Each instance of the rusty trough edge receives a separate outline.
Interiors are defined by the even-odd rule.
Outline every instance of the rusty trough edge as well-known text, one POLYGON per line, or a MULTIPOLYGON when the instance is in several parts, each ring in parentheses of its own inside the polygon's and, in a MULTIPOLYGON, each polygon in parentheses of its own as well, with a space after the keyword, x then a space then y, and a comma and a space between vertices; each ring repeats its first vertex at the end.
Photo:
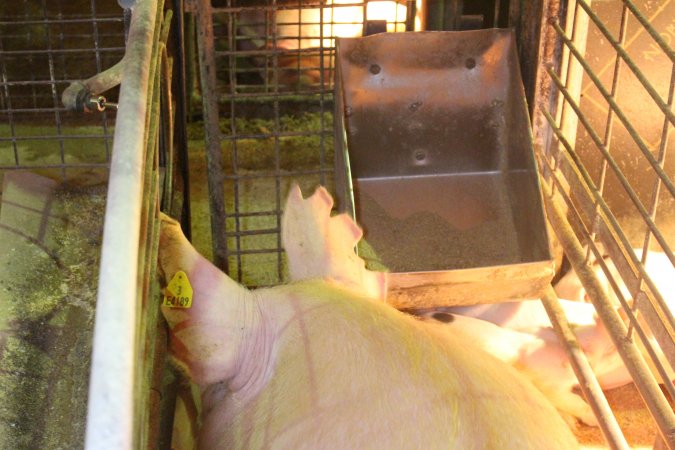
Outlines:
POLYGON ((137 278, 144 157, 148 78, 157 11, 157 0, 140 0, 134 10, 126 52, 132 64, 124 64, 117 123, 115 130, 103 236, 90 383, 85 448, 89 450, 98 449, 131 449, 133 445, 134 415, 134 367, 136 359, 137 278))
POLYGON ((609 334, 647 407, 655 421, 661 436, 669 449, 675 449, 675 415, 637 348, 633 342, 623 338, 626 334, 626 327, 590 266, 586 262, 585 251, 575 236, 571 227, 560 207, 554 198, 552 190, 548 182, 542 178, 542 187, 548 219, 566 254, 572 266, 589 294, 598 314, 609 334))

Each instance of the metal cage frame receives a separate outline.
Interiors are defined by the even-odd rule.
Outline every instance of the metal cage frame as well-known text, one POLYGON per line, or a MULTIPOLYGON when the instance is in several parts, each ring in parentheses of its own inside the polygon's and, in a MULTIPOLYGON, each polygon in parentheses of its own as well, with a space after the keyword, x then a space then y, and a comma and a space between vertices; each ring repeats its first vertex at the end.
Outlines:
MULTIPOLYGON (((631 0, 623 0, 619 36, 614 36, 586 0, 571 0, 566 3, 542 2, 539 55, 532 106, 535 144, 538 154, 549 221, 566 255, 582 282, 657 425, 659 432, 655 445, 675 449, 675 415, 636 345, 638 341, 644 346, 664 381, 665 390, 675 399, 672 380, 668 379, 665 364, 675 368, 674 319, 665 298, 673 293, 660 292, 645 268, 652 240, 656 241, 670 262, 675 265, 672 247, 674 242, 664 235, 655 221, 661 195, 669 205, 675 197, 672 175, 664 170, 669 134, 675 120, 672 110, 675 81, 675 53, 631 0), (660 111, 663 122, 656 158, 618 102, 618 88, 625 65, 660 111), (667 100, 663 99, 624 47, 629 16, 647 32, 670 62, 672 69, 667 100), (614 122, 619 120, 655 175, 649 205, 643 205, 632 184, 636 178, 624 172, 617 162, 611 148, 614 122), (646 226, 641 254, 636 254, 627 235, 605 198, 607 177, 611 170, 646 226), (589 26, 596 27, 614 49, 614 67, 610 90, 603 85, 584 54, 589 26), (597 89, 608 106, 604 133, 594 128, 580 104, 581 84, 584 77, 597 89), (585 165, 574 145, 578 144, 577 127, 587 133, 602 158, 600 173, 595 177, 585 165), (618 310, 590 265, 597 260, 621 306, 618 310), (647 337, 652 332, 667 360, 662 362, 647 337), (603 247, 621 277, 615 279, 604 257, 603 247), (621 290, 622 282, 631 289, 632 304, 621 290), (629 319, 625 323, 619 311, 629 319), (647 328, 638 316, 644 317, 647 328)), ((582 385, 592 385, 584 393, 601 421, 601 429, 611 448, 629 448, 591 373, 578 373, 582 385)), ((553 298, 544 300, 546 305, 555 302, 553 298)))

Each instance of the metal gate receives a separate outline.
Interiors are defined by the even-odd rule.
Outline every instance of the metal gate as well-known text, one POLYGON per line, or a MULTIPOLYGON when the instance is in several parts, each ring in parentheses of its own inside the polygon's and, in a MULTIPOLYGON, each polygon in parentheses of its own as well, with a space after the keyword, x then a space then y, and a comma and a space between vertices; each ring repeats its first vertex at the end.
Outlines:
POLYGON ((214 262, 236 280, 250 286, 274 285, 284 280, 284 264, 279 231, 282 202, 291 180, 297 180, 305 190, 320 184, 332 187, 334 170, 332 113, 333 107, 334 37, 342 35, 360 35, 372 30, 402 31, 413 29, 413 1, 392 2, 296 1, 220 1, 194 0, 186 3, 186 9, 196 15, 209 184, 208 191, 214 262))
MULTIPOLYGON (((549 218, 553 230, 632 374, 661 433, 657 443, 674 447, 672 410, 633 342, 648 349, 663 376, 673 363, 673 316, 667 305, 670 292, 663 292, 647 272, 649 249, 665 254, 672 266, 674 237, 673 160, 667 159, 668 135, 673 123, 673 52, 669 45, 673 25, 667 22, 670 1, 634 3, 629 0, 591 3, 585 1, 489 2, 491 21, 469 12, 470 2, 399 2, 389 17, 370 20, 369 7, 391 2, 218 1, 191 0, 185 8, 196 15, 208 174, 213 260, 233 278, 250 286, 266 286, 283 282, 284 262, 279 233, 281 204, 291 178, 298 180, 305 191, 318 183, 333 187, 332 112, 333 37, 353 26, 353 35, 418 29, 418 5, 442 7, 426 17, 426 30, 468 27, 478 16, 484 26, 509 24, 516 27, 520 57, 549 218), (642 36, 651 39, 641 51, 642 59, 658 61, 645 69, 628 48, 642 36), (593 261, 608 274, 609 282, 591 270, 593 261), (345 19, 339 12, 358 7, 361 14, 345 19), (642 124, 652 125, 659 131, 646 138, 642 124), (617 292, 611 298, 604 293, 603 282, 617 292), (649 105, 650 111, 641 115, 637 106, 649 105), (623 280, 613 279, 614 265, 623 280)), ((602 422, 602 431, 613 448, 625 448, 627 444, 596 382, 581 382, 584 392, 602 422)), ((544 298, 562 338, 572 348, 573 335, 552 294, 544 298)), ((584 357, 571 349, 571 357, 581 378, 592 377, 584 357)), ((674 386, 666 380, 665 388, 672 399, 674 386)))
POLYGON ((164 16, 163 1, 120 2, 134 9, 123 10, 116 2, 52 2, 27 0, 0 4, 0 179, 3 185, 0 215, 0 304, 4 314, 0 326, 0 372, 3 402, 0 412, 0 448, 82 448, 86 439, 86 448, 120 448, 153 447, 160 442, 160 404, 166 340, 156 301, 160 293, 155 279, 158 238, 155 222, 161 201, 166 211, 182 210, 181 196, 173 196, 177 156, 172 153, 174 105, 171 96, 171 67, 166 48, 171 15, 164 16))
MULTIPOLYGON (((544 2, 541 26, 540 57, 532 104, 535 143, 543 176, 544 195, 550 222, 565 252, 611 336, 660 432, 656 444, 675 449, 675 417, 666 397, 655 381, 636 345, 643 346, 664 381, 664 388, 670 398, 675 398, 672 381, 667 374, 675 365, 672 275, 675 239, 675 162, 667 152, 673 148, 669 135, 675 120, 672 110, 675 81, 675 55, 671 46, 674 6, 668 2, 588 2, 584 0, 573 0, 566 3, 544 2), (661 260, 658 271, 651 265, 658 256, 661 260), (593 261, 603 272, 593 270, 593 261)), ((612 448, 627 448, 616 422, 603 419, 602 428, 612 448)), ((609 413, 596 405, 595 414, 609 413)))

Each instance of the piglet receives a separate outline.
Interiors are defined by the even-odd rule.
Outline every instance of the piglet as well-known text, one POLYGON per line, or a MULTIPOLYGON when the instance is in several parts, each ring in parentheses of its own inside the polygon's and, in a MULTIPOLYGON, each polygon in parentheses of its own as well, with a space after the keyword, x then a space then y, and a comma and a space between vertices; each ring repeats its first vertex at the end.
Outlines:
POLYGON ((170 349, 173 359, 198 386, 202 397, 202 424, 199 434, 199 447, 207 449, 279 448, 298 449, 350 448, 423 448, 576 449, 577 442, 560 416, 542 395, 507 365, 490 356, 457 335, 440 340, 432 327, 336 282, 321 279, 296 282, 285 286, 249 291, 233 281, 198 254, 183 235, 177 222, 162 216, 158 268, 165 282, 177 275, 190 281, 193 296, 190 308, 161 307, 170 328, 170 349))

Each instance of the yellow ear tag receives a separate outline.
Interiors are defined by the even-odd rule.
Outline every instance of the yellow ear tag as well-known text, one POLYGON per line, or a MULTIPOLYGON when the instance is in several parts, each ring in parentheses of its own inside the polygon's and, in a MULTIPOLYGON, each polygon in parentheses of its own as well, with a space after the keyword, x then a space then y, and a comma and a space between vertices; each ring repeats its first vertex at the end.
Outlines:
POLYGON ((182 308, 186 309, 191 307, 192 304, 193 290, 185 272, 178 270, 166 287, 163 305, 168 307, 177 308, 182 308))

